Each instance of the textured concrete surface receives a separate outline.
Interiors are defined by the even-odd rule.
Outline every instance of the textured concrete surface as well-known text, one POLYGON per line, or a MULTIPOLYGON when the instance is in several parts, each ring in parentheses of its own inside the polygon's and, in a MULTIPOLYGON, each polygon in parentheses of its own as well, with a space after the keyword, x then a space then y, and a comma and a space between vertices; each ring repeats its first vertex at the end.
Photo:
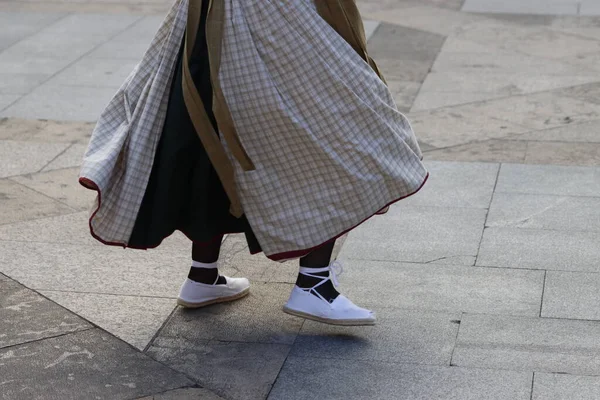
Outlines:
POLYGON ((596 400, 599 396, 600 353, 598 348, 600 269, 600 19, 591 15, 600 11, 593 0, 357 0, 365 18, 371 55, 377 60, 400 110, 408 116, 419 138, 432 177, 423 191, 352 231, 340 254, 346 271, 340 278, 342 292, 359 304, 376 310, 379 319, 377 327, 331 327, 294 318, 279 311, 297 275, 297 262, 278 264, 248 253, 243 235, 229 235, 222 245, 221 271, 230 276, 248 276, 253 284, 250 296, 238 302, 189 312, 176 308, 175 299, 190 262, 190 242, 177 233, 155 250, 140 252, 104 247, 90 237, 86 220, 95 195, 77 185, 78 168, 99 112, 141 58, 172 0, 0 0, 0 387, 6 400, 93 398, 160 400, 207 399, 387 399, 596 400))

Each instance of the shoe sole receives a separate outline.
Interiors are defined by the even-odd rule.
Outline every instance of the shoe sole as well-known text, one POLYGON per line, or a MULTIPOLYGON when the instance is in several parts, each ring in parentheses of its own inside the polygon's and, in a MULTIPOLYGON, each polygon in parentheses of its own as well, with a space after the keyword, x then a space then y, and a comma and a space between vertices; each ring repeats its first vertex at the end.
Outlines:
POLYGON ((316 316, 306 313, 288 308, 289 307, 283 307, 283 311, 288 314, 299 317, 330 325, 345 326, 372 326, 376 324, 376 320, 346 319, 329 319, 316 316))
POLYGON ((242 298, 248 295, 250 290, 249 287, 243 291, 237 294, 231 296, 218 298, 198 303, 193 303, 187 302, 181 299, 177 299, 177 304, 183 307, 188 308, 199 308, 215 304, 234 301, 242 298))

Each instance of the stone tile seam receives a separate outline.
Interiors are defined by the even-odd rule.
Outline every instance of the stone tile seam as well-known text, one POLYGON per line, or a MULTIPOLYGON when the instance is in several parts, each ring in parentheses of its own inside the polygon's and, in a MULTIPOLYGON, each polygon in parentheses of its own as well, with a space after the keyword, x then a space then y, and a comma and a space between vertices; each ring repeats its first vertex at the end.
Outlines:
POLYGON ((506 317, 514 319, 522 320, 535 321, 546 321, 565 322, 569 322, 571 321, 589 325, 600 325, 600 320, 578 319, 568 318, 546 317, 520 315, 502 314, 498 314, 486 312, 469 312, 467 311, 462 313, 463 317, 462 318, 474 316, 477 317, 506 317))
POLYGON ((142 353, 146 354, 149 349, 151 348, 155 341, 160 335, 169 322, 171 321, 175 313, 178 309, 179 308, 176 303, 174 301, 173 308, 167 317, 162 321, 161 325, 143 348, 142 353))
MULTIPOLYGON (((589 274, 600 274, 600 271, 575 270, 555 269, 534 268, 528 267, 523 268, 511 267, 506 267, 494 265, 475 265, 474 268, 483 268, 505 270, 511 270, 515 271, 519 270, 524 271, 541 271, 539 272, 546 271, 551 273, 558 272, 566 273, 589 274)), ((443 266, 447 264, 434 264, 436 265, 443 266)), ((451 265, 454 266, 462 266, 460 265, 451 265)), ((400 263, 406 263, 405 261, 400 263)))
POLYGON ((546 270, 544 270, 544 275, 542 289, 540 305, 540 309, 539 316, 541 318, 543 318, 543 309, 545 292, 547 284, 546 285, 547 279, 547 275, 548 271, 546 270))
POLYGON ((266 399, 270 398, 271 393, 275 387, 278 380, 287 362, 291 355, 293 347, 295 346, 298 338, 306 322, 306 319, 304 319, 297 332, 294 337, 294 341, 289 346, 287 353, 275 378, 271 384, 271 386, 265 398, 266 399))
POLYGON ((454 359, 454 355, 458 344, 458 340, 462 326, 462 321, 464 318, 465 312, 461 312, 460 321, 459 319, 458 327, 455 338, 454 339, 454 343, 450 357, 449 367, 453 367, 454 365, 453 361, 454 359))
POLYGON ((494 184, 488 205, 481 233, 475 258, 473 265, 477 265, 477 260, 478 262, 483 241, 488 220, 491 207, 492 206, 498 183, 500 175, 502 170, 503 164, 501 163, 497 168, 495 180, 494 184))
POLYGON ((41 27, 30 34, 23 37, 10 44, 9 46, 3 49, 0 53, 1 55, 5 51, 9 50, 16 45, 24 40, 30 39, 32 37, 40 33, 44 30, 49 28, 57 24, 74 14, 72 13, 57 13, 62 16, 60 16, 54 21, 46 25, 41 27))
MULTIPOLYGON (((477 265, 455 264, 442 264, 426 263, 415 261, 392 260, 376 259, 361 258, 351 257, 343 257, 347 260, 362 261, 369 261, 377 263, 386 264, 412 264, 421 266, 442 267, 448 268, 452 267, 473 268, 477 268, 486 269, 484 268, 503 270, 526 271, 543 271, 543 269, 533 268, 528 267, 526 268, 506 267, 490 265, 477 265)), ((552 270, 550 271, 570 272, 572 272, 568 270, 552 270)), ((474 257, 473 255, 468 257, 474 257)), ((584 271, 578 271, 583 273, 584 271)))
POLYGON ((165 296, 147 295, 125 294, 107 292, 87 291, 68 290, 52 289, 48 289, 37 287, 30 289, 37 291, 49 292, 62 293, 85 294, 106 296, 121 297, 129 297, 158 299, 171 300, 176 300, 178 296, 165 296))
POLYGON ((66 143, 64 144, 68 144, 65 149, 64 149, 53 158, 49 161, 41 168, 37 171, 31 174, 31 175, 36 174, 38 174, 42 172, 47 172, 49 171, 44 171, 51 163, 55 161, 62 156, 68 151, 76 144, 74 143, 66 143))
MULTIPOLYGON (((527 231, 553 232, 560 232, 579 233, 596 234, 600 235, 600 230, 592 230, 570 229, 561 229, 539 228, 518 227, 510 226, 504 226, 500 227, 492 226, 485 226, 484 229, 509 229, 527 231)), ((591 196, 586 197, 596 199, 599 197, 591 196)), ((504 192, 497 192, 500 193, 506 193, 504 192)), ((511 191, 507 193, 512 193, 511 191)), ((584 197, 583 195, 579 197, 584 197)))
MULTIPOLYGON (((4 347, 0 347, 0 353, 11 349, 16 348, 23 346, 30 345, 40 342, 48 340, 76 334, 83 332, 99 329, 95 326, 88 326, 90 327, 75 330, 45 337, 41 338, 10 345, 4 347)), ((75 314, 70 311, 70 313, 75 314)))
MULTIPOLYGON (((0 113, 3 112, 11 107, 21 100, 22 98, 28 94, 28 93, 26 94, 22 94, 14 95, 18 97, 14 100, 15 101, 10 102, 4 107, 0 107, 0 113)), ((30 91, 29 93, 31 93, 30 91)))
POLYGON ((533 400, 534 391, 535 377, 536 372, 534 370, 532 373, 531 385, 530 394, 530 400, 533 400))

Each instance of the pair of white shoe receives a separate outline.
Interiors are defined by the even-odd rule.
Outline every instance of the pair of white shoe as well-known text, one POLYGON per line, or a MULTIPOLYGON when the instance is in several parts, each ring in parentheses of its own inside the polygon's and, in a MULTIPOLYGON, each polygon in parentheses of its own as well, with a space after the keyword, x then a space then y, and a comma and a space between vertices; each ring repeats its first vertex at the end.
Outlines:
MULTIPOLYGON (((301 268, 299 273, 321 279, 320 283, 311 288, 302 288, 294 286, 288 301, 283 308, 283 312, 300 317, 334 325, 375 325, 376 315, 371 311, 357 306, 341 294, 330 303, 314 289, 330 280, 337 286, 337 277, 341 270, 341 266, 338 262, 331 265, 321 269, 301 268), (329 276, 324 277, 312 274, 329 271, 329 276)), ((249 279, 225 277, 226 284, 216 285, 204 284, 187 279, 181 288, 178 300, 179 305, 189 308, 198 308, 213 304, 236 300, 248 295, 250 287, 249 279)))

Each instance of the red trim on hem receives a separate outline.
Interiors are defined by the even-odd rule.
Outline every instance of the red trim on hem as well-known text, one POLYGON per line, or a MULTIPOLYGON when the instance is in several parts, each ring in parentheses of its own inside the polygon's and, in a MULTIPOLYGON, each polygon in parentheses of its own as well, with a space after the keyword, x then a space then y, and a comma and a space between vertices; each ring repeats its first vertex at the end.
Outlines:
MULTIPOLYGON (((96 183, 85 177, 80 177, 79 182, 82 186, 90 190, 96 191, 98 195, 98 207, 92 213, 89 219, 89 227, 92 237, 101 243, 105 245, 142 250, 154 249, 160 246, 164 240, 172 235, 163 238, 158 244, 145 247, 139 247, 131 246, 125 243, 111 242, 104 240, 95 233, 92 224, 92 220, 101 208, 102 195, 100 190, 96 183)), ((381 215, 378 211, 354 226, 319 245, 307 249, 288 252, 280 253, 266 257, 274 261, 281 261, 299 258, 339 238, 362 224, 371 218, 376 215, 381 215)), ((407 195, 393 201, 381 208, 382 210, 390 206, 419 192, 428 180, 430 174, 428 173, 418 189, 407 195)), ((192 239, 184 232, 182 232, 189 240, 198 245, 207 245, 213 242, 218 237, 222 235, 238 233, 243 232, 225 232, 214 237, 207 242, 199 242, 192 239)), ((258 254, 264 251, 249 252, 252 255, 258 254)))
MULTIPOLYGON (((361 222, 349 229, 332 238, 321 244, 308 249, 281 253, 275 254, 276 255, 266 256, 270 259, 274 261, 280 261, 299 258, 335 240, 351 231, 365 222, 374 216, 379 214, 377 212, 372 215, 368 217, 361 222)), ((405 196, 395 200, 389 203, 380 209, 382 210, 394 204, 415 194, 421 190, 427 181, 430 175, 428 173, 418 189, 411 193, 405 196)))

